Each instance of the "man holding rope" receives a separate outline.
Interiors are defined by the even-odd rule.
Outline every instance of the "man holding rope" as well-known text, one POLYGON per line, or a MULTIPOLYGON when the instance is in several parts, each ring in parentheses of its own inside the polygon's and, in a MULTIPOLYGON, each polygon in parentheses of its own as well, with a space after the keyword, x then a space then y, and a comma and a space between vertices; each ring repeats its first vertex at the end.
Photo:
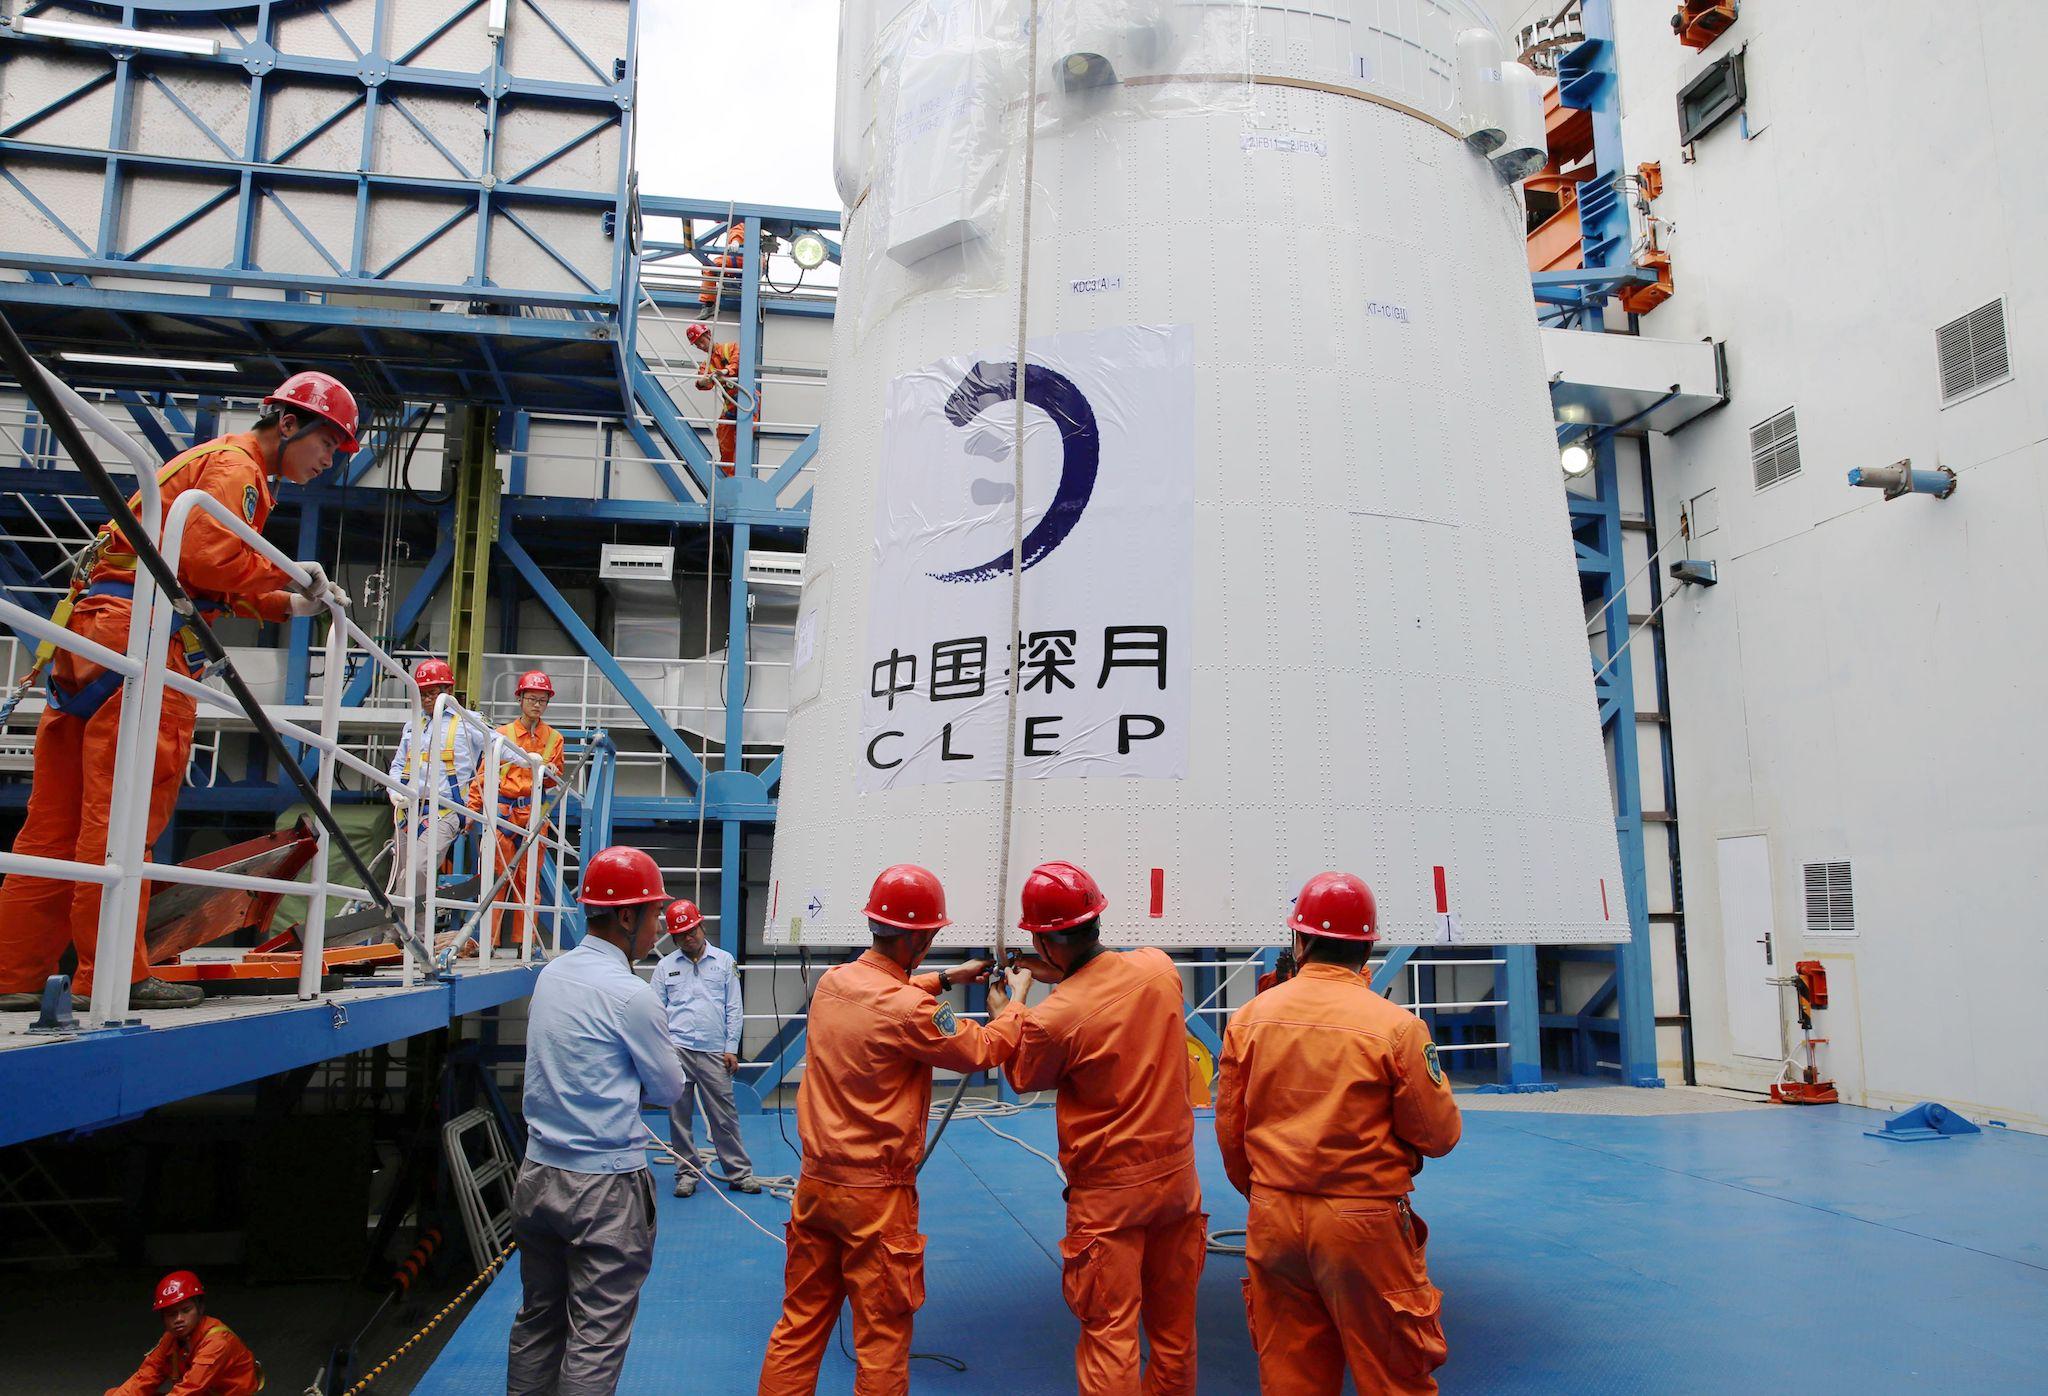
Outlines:
POLYGON ((411 896, 410 919, 415 935, 425 936, 430 928, 425 925, 426 894, 431 879, 438 876, 440 862, 459 837, 468 787, 482 759, 483 740, 455 708, 436 719, 437 701, 454 691, 454 673, 446 660, 432 656, 419 662, 412 673, 420 699, 420 713, 408 720, 388 770, 393 779, 421 791, 415 814, 408 820, 406 800, 395 791, 390 795, 394 811, 393 854, 387 892, 411 896), (428 806, 425 787, 436 786, 445 803, 436 809, 428 806))
POLYGON ((788 1226, 785 1303, 764 1355, 758 1396, 811 1396, 843 1300, 852 1302, 857 1396, 903 1396, 907 1391, 913 1316, 924 1300, 924 1237, 918 1230, 917 1174, 923 1157, 934 1066, 969 1073, 1001 1064, 1013 1042, 958 1016, 934 994, 987 977, 987 964, 976 959, 934 974, 911 975, 948 919, 940 879, 923 867, 905 864, 888 868, 876 879, 865 912, 875 944, 858 958, 825 973, 813 994, 808 1022, 807 1059, 797 1101, 803 1161, 788 1226))
MULTIPOLYGON (((122 695, 122 677, 60 647, 49 658, 47 706, 37 727, 29 808, 12 852, 95 865, 105 860, 122 695)), ((260 533, 274 504, 273 479, 304 485, 358 449, 358 407, 347 387, 321 372, 294 374, 266 399, 253 429, 216 437, 173 458, 157 477, 165 515, 187 489, 208 493, 260 533)), ((73 1003, 85 1008, 94 978, 102 889, 101 884, 13 874, 0 887, 0 1011, 35 1011, 46 979, 56 972, 67 940, 78 950, 73 1003)), ((331 594, 348 603, 317 562, 300 563, 311 576, 304 589, 207 513, 199 512, 188 523, 177 576, 206 618, 229 614, 271 621, 320 614, 331 594)), ((88 553, 88 573, 59 607, 58 616, 71 631, 116 652, 127 650, 137 558, 130 541, 109 522, 88 553)), ((163 695, 147 821, 147 841, 153 844, 169 820, 189 761, 197 715, 197 700, 168 688, 163 695)), ((148 892, 145 884, 132 964, 126 967, 131 1009, 191 1007, 204 997, 195 985, 174 985, 150 976, 145 934, 148 892)), ((196 677, 206 664, 199 639, 190 626, 180 626, 165 661, 176 672, 196 677)))

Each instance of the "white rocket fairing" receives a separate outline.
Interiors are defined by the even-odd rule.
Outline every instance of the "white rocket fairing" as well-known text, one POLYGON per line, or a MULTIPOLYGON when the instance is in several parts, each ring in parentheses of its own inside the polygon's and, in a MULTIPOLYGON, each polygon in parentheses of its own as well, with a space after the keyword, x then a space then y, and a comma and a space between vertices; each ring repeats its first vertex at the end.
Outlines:
POLYGON ((1034 862, 1065 857, 1090 869, 1107 890, 1112 940, 1202 946, 1273 944, 1301 882, 1324 867, 1356 871, 1376 888, 1387 937, 1501 942, 1618 940, 1628 935, 1610 797, 1527 274, 1520 199, 1465 127, 1502 109, 1498 94, 1459 94, 1456 72, 1489 70, 1483 20, 1465 0, 1355 0, 1350 20, 1256 4, 1128 0, 1028 0, 927 0, 894 10, 850 0, 843 13, 838 171, 849 207, 831 384, 798 627, 767 930, 769 943, 862 944, 864 893, 881 866, 920 861, 946 881, 958 943, 988 944, 1034 862), (1015 461, 1020 307, 1025 343, 1022 472, 1015 461), (1006 803, 1011 821, 1009 893, 996 887, 1006 803))

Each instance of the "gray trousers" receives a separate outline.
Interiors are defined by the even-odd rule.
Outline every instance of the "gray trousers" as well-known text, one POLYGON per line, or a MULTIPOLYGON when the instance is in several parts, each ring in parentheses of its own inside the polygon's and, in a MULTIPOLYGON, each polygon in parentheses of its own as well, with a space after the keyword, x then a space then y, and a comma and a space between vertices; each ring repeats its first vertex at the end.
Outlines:
MULTIPOLYGON (((678 1152, 695 1159, 693 1115, 696 1103, 701 1105, 710 1139, 717 1152, 721 1172, 729 1181, 750 1178, 754 1172, 741 1135, 730 1075, 720 1054, 677 1047, 676 1052, 686 1083, 683 1093, 670 1108, 670 1145, 678 1152)), ((676 1168, 677 1180, 696 1176, 679 1163, 676 1168)))
POLYGON ((514 1235, 519 1244, 523 1300, 509 1338, 507 1396, 612 1396, 620 1378, 642 1286, 653 1258, 656 1218, 651 1174, 644 1168, 617 1174, 580 1174, 527 1161, 523 1164, 514 1194, 514 1235))

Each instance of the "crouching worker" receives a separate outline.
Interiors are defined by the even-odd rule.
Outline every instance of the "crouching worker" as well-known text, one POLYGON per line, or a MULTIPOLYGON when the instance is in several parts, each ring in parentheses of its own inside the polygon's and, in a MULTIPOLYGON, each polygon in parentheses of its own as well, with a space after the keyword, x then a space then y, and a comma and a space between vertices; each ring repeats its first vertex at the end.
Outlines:
POLYGON ((1444 1156, 1460 1139, 1461 1118, 1426 1028, 1413 1014, 1375 994, 1362 970, 1378 931, 1375 899, 1362 879, 1326 871, 1306 883, 1290 919, 1299 974, 1255 997, 1231 1019, 1225 1036, 1215 1127, 1228 1178, 1248 1198, 1246 1302, 1263 1396, 1338 1396, 1347 1365, 1360 1393, 1432 1393, 1448 1350, 1439 1315, 1441 1293, 1429 1283, 1425 1262, 1426 1227, 1407 1202, 1423 1158, 1444 1156))
POLYGON ((252 1396, 264 1387, 262 1368, 244 1344, 221 1321, 207 1314, 204 1289, 195 1273, 181 1270, 165 1277, 157 1286, 153 1307, 163 1322, 164 1334, 133 1375, 119 1387, 109 1389, 105 1396, 157 1396, 168 1388, 169 1396, 252 1396))
POLYGON ((588 917, 585 939, 541 970, 529 1003, 524 1101, 528 1143, 513 1202, 524 1295, 509 1340, 507 1396, 604 1395, 615 1390, 626 1355, 639 1297, 654 1251, 656 1198, 645 1155, 648 1133, 640 1118, 641 1099, 664 1108, 679 1098, 685 1085, 654 991, 631 969, 662 934, 667 897, 658 866, 644 850, 613 846, 590 858, 578 896, 588 917))
MULTIPOLYGON (((1068 1183, 1062 1285, 1065 1300, 1081 1324, 1075 1355, 1078 1390, 1087 1396, 1191 1396, 1196 1389, 1196 1295, 1206 1255, 1207 1227, 1195 1168, 1182 980, 1170 958, 1157 948, 1111 953, 1100 942, 1100 917, 1108 901, 1090 874, 1068 862, 1053 862, 1035 868, 1023 884, 1021 929, 1030 931, 1038 958, 1011 972, 1011 991, 1019 1000, 1034 973, 1055 983, 1051 996, 1022 1013, 1002 1012, 990 1031, 1015 1036, 1019 1045, 1004 1072, 1020 1094, 1055 1087, 1060 1162, 1068 1183), (1140 1330, 1150 1344, 1150 1361, 1141 1374, 1140 1330)), ((991 989, 990 1011, 1004 1009, 1010 996, 991 989)))
POLYGON ((852 1301, 857 1396, 902 1396, 907 1390, 913 1315, 924 1299, 924 1236, 920 1234, 915 1180, 924 1149, 934 1066, 968 1073, 1000 1064, 1009 1045, 932 997, 949 986, 984 979, 987 966, 975 959, 939 973, 910 976, 948 920, 940 880, 922 866, 896 865, 877 877, 865 911, 875 945, 857 959, 824 973, 810 1001, 806 1068, 797 1095, 803 1161, 787 1236, 784 1310, 769 1340, 758 1387, 760 1396, 810 1396, 844 1299, 852 1301))

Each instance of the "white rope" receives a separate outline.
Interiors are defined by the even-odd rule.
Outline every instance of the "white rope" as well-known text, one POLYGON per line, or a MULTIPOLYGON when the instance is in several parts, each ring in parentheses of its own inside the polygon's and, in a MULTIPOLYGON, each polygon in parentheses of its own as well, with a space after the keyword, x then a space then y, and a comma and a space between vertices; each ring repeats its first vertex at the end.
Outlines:
POLYGON ((1016 1145, 1049 1164, 1058 1176, 1063 1185, 1068 1181, 1067 1175, 1057 1159, 1025 1141, 994 1126, 985 1114, 979 1120, 983 1128, 991 1133, 1016 1145))
POLYGON ((1013 385, 1013 525, 1008 643, 1012 646, 1007 689, 1005 743, 994 926, 994 973, 1002 974, 1005 956, 1005 929, 1013 820, 1017 733, 1022 655, 1015 647, 1019 646, 1025 470, 1025 405, 1031 213, 1034 175, 1039 26, 1037 0, 1032 0, 1028 21, 1028 96, 1023 108, 1025 128, 1019 239, 1019 282, 1017 306, 1017 343, 1013 385))
MULTIPOLYGON (((701 1180, 708 1180, 708 1176, 696 1160, 685 1157, 643 1124, 643 1130, 649 1140, 657 1150, 696 1173, 701 1180)), ((749 1225, 778 1245, 786 1248, 786 1242, 763 1226, 744 1209, 727 1197, 714 1186, 710 1191, 739 1215, 749 1225)))

